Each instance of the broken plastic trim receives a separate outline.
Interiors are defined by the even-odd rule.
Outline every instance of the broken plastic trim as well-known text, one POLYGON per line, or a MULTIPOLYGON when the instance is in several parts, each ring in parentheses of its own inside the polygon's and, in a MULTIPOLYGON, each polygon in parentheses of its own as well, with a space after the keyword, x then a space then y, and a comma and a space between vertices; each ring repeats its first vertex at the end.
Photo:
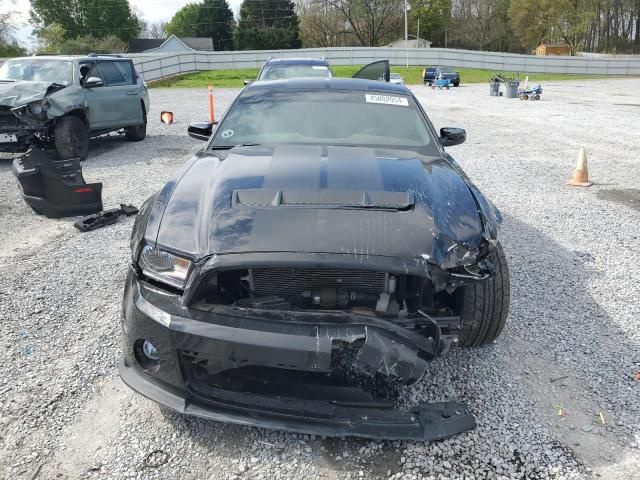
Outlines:
POLYGON ((167 407, 182 413, 220 421, 328 436, 353 436, 369 438, 426 441, 440 440, 474 428, 475 420, 467 408, 458 402, 430 403, 421 404, 407 411, 399 410, 387 401, 349 399, 343 396, 342 401, 331 401, 331 396, 299 398, 229 389, 206 380, 206 376, 250 365, 321 374, 330 370, 333 348, 343 342, 352 343, 365 338, 358 363, 397 375, 407 376, 421 374, 423 364, 432 358, 421 350, 434 342, 389 321, 355 315, 307 314, 302 315, 280 312, 258 311, 228 307, 205 312, 184 307, 179 295, 170 295, 137 278, 131 272, 125 290, 125 357, 120 364, 120 374, 125 383, 139 393, 167 407), (130 341, 153 336, 161 354, 175 355, 176 349, 188 348, 196 358, 189 360, 195 366, 206 365, 205 377, 191 377, 196 371, 181 352, 177 359, 164 362, 158 372, 146 375, 128 352, 130 341))
POLYGON ((466 406, 457 402, 423 403, 408 411, 364 407, 360 405, 354 407, 308 402, 295 402, 272 398, 265 398, 257 403, 254 395, 231 392, 207 391, 200 395, 185 394, 172 388, 165 388, 120 360, 119 373, 124 383, 140 394, 164 406, 180 413, 218 421, 332 437, 350 436, 377 439, 427 441, 441 440, 475 428, 476 422, 466 406), (250 405, 245 400, 253 400, 250 405))
POLYGON ((107 210, 82 218, 74 223, 75 228, 82 232, 92 231, 117 222, 120 216, 130 216, 138 214, 138 208, 132 205, 121 204, 119 208, 115 208, 107 210))

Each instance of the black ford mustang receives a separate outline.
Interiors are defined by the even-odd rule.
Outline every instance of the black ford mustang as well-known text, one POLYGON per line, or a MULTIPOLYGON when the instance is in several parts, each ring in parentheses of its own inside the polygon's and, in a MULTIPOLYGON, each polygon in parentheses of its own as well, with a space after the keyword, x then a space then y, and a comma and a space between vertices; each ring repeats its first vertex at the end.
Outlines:
POLYGON ((255 82, 243 90, 212 133, 210 124, 192 124, 190 135, 208 140, 207 146, 182 168, 178 175, 143 205, 132 235, 132 263, 124 295, 124 354, 120 366, 121 377, 132 389, 178 412, 225 421, 333 436, 431 440, 443 438, 474 427, 475 421, 465 406, 455 402, 422 404, 406 411, 397 408, 398 385, 415 382, 423 375, 429 361, 455 344, 466 347, 492 343, 504 326, 509 304, 509 278, 504 255, 496 237, 501 214, 478 190, 443 148, 464 142, 466 134, 462 129, 444 128, 438 134, 412 93, 403 86, 374 81, 332 78, 255 82))

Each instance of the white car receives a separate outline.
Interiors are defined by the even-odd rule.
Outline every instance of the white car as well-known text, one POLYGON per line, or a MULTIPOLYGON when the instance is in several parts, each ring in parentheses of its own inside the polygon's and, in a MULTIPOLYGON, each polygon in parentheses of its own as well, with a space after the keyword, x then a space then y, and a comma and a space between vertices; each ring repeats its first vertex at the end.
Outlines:
POLYGON ((403 85, 404 85, 404 80, 402 76, 398 73, 390 73, 390 83, 394 84, 403 85))

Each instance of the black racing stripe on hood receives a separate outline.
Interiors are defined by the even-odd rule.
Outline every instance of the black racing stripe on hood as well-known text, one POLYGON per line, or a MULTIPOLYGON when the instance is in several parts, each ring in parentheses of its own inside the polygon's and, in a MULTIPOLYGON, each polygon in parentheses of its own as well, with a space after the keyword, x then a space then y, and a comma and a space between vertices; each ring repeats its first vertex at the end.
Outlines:
POLYGON ((376 161, 377 156, 377 152, 374 148, 358 147, 342 147, 330 146, 327 148, 328 156, 327 188, 331 190, 348 190, 379 191, 384 190, 384 185, 381 171, 380 170, 380 163, 376 161))
POLYGON ((294 145, 279 145, 273 147, 269 164, 265 172, 262 187, 266 189, 295 189, 320 188, 322 146, 294 145))

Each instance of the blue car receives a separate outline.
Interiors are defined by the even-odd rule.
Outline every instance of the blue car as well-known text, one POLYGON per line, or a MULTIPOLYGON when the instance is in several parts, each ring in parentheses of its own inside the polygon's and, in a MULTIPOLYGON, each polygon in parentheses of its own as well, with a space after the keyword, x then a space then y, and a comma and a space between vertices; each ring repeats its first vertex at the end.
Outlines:
POLYGON ((436 66, 432 67, 428 67, 423 70, 423 79, 425 86, 432 86, 438 78, 449 80, 450 84, 457 88, 460 84, 460 76, 459 72, 455 72, 451 67, 445 67, 436 66))

